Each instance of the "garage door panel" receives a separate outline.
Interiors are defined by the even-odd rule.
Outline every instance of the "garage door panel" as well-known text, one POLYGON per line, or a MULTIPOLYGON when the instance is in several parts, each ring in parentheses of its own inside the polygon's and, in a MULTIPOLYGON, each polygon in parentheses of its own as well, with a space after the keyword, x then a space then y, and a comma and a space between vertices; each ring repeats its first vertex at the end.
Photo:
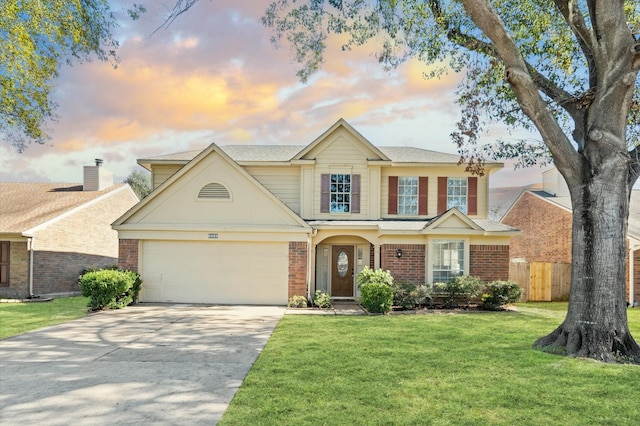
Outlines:
POLYGON ((141 301, 156 302, 207 303, 236 304, 287 304, 288 272, 288 243, 204 242, 148 241, 143 243, 141 276, 144 281, 141 301))

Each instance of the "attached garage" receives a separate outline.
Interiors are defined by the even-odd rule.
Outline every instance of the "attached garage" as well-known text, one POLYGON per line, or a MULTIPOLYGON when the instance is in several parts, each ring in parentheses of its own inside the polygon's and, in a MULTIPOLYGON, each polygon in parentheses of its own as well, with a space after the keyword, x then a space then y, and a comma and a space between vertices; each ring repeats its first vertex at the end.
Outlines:
POLYGON ((144 302, 166 302, 189 303, 280 305, 286 304, 288 297, 288 242, 233 242, 211 241, 158 241, 148 240, 141 242, 141 268, 140 272, 144 282, 140 298, 144 302))

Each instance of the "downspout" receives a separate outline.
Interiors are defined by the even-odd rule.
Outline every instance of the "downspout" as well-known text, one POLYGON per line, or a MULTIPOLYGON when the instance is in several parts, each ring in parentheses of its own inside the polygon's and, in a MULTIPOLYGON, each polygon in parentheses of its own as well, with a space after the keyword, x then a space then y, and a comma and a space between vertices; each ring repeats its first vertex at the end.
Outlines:
POLYGON ((310 300, 312 295, 311 288, 312 271, 313 267, 312 257, 313 238, 317 235, 318 229, 312 229, 311 233, 307 234, 308 236, 307 259, 307 275, 306 279, 307 283, 307 300, 310 300))
POLYGON ((33 276, 34 254, 34 236, 27 236, 28 240, 27 239, 28 244, 29 260, 29 275, 28 279, 29 283, 29 297, 30 299, 34 297, 33 290, 33 276))
POLYGON ((629 258, 629 306, 634 308, 635 279, 634 272, 634 252, 637 247, 635 244, 634 246, 630 246, 628 260, 629 258))

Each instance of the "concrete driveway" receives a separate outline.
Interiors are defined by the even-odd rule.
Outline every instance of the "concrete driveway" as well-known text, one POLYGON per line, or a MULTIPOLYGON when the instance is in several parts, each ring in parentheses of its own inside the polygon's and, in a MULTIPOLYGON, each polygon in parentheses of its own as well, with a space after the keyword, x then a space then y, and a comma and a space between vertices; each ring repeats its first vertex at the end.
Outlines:
POLYGON ((85 318, 0 341, 0 425, 15 425, 190 424, 214 424, 219 420, 285 311, 283 307, 169 305, 154 305, 140 304, 121 310, 94 313, 85 318))

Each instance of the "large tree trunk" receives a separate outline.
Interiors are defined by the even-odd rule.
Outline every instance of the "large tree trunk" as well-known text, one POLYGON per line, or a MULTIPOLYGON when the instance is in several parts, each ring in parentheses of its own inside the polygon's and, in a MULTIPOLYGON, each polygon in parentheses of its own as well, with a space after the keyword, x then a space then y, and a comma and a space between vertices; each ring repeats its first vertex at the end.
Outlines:
POLYGON ((533 346, 545 351, 580 357, 586 357, 606 362, 631 362, 640 363, 640 348, 631 335, 627 327, 625 266, 627 223, 631 185, 625 168, 626 164, 618 159, 609 158, 601 162, 598 170, 585 166, 581 176, 582 186, 571 188, 573 208, 573 239, 572 272, 570 298, 567 315, 563 323, 552 333, 536 341, 533 346))

